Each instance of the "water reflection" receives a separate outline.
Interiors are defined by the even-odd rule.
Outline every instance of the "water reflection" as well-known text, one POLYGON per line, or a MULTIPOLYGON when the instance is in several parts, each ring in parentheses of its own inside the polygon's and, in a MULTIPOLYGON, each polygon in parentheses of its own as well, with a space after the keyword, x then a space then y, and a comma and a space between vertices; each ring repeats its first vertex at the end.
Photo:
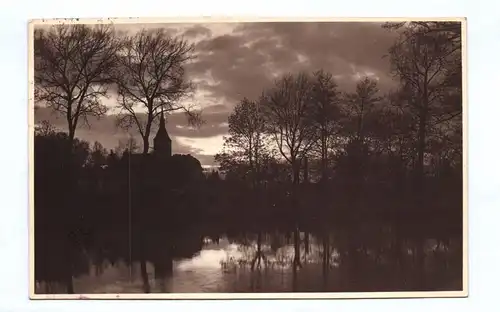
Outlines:
MULTIPOLYGON (((393 287, 401 287, 401 281, 397 281, 398 286, 391 285, 394 269, 390 264, 386 264, 382 261, 375 265, 370 266, 365 264, 361 279, 346 275, 346 271, 341 264, 339 252, 334 248, 330 260, 330 265, 326 271, 322 261, 323 257, 321 245, 312 238, 308 250, 302 245, 302 266, 295 274, 292 267, 295 246, 289 244, 276 248, 271 244, 273 240, 267 237, 261 247, 264 258, 252 271, 251 264, 255 258, 257 246, 254 240, 243 243, 232 242, 225 237, 216 242, 205 238, 203 248, 191 258, 174 261, 172 275, 164 280, 155 279, 153 264, 148 263, 147 269, 152 292, 192 293, 243 292, 292 292, 350 291, 350 287, 356 287, 356 291, 380 291, 389 290, 393 287)), ((131 267, 122 262, 118 262, 113 265, 105 260, 100 270, 94 267, 89 274, 74 279, 76 293, 143 293, 143 285, 138 262, 131 267)), ((461 281, 457 280, 452 283, 442 284, 440 288, 460 287, 461 281)), ((440 278, 435 266, 431 262, 429 271, 435 278, 440 278)), ((441 247, 436 245, 433 251, 436 255, 442 256, 441 247)), ((47 292, 40 283, 37 292, 47 292)), ((57 292, 56 288, 51 291, 57 292)), ((409 252, 408 257, 412 256, 409 252)))

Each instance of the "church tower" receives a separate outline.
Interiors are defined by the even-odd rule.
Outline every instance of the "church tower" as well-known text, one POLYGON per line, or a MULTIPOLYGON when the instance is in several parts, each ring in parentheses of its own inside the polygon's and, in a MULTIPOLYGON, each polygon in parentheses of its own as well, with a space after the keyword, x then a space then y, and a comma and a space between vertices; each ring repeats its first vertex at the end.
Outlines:
POLYGON ((154 152, 155 154, 159 154, 160 156, 169 157, 172 155, 172 148, 171 146, 172 142, 167 132, 165 125, 165 120, 163 110, 162 110, 160 119, 160 123, 158 131, 155 137, 154 138, 154 152))

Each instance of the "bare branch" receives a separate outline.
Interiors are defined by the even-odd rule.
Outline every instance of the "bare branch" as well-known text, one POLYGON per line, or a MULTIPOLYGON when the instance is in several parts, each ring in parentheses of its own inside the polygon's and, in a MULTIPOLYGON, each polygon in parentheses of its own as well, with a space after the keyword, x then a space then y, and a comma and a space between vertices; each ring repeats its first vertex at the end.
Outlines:
POLYGON ((194 88, 193 84, 186 79, 184 67, 186 63, 194 57, 194 46, 179 38, 171 37, 162 29, 156 30, 142 30, 135 35, 122 38, 122 48, 119 52, 118 65, 114 74, 115 81, 118 86, 118 92, 120 99, 119 105, 122 109, 122 113, 119 117, 119 125, 130 129, 131 123, 135 123, 144 141, 144 146, 149 146, 149 140, 151 125, 161 112, 168 113, 179 111, 185 111, 189 125, 201 125, 201 114, 190 106, 181 103, 194 88), (137 117, 139 111, 144 112, 147 117, 143 125, 137 117))
POLYGON ((316 130, 309 116, 313 99, 312 92, 313 86, 311 77, 303 72, 296 75, 289 74, 276 81, 274 87, 269 89, 264 93, 259 102, 259 107, 261 107, 266 123, 266 132, 273 137, 281 155, 294 167, 298 164, 297 162, 309 151, 315 141, 316 130))
POLYGON ((107 91, 103 86, 111 82, 111 73, 116 64, 116 53, 119 48, 119 44, 115 37, 113 28, 109 26, 63 25, 56 25, 51 27, 49 31, 40 31, 35 33, 35 88, 37 92, 36 100, 44 103, 66 117, 71 140, 72 139, 81 117, 88 125, 88 116, 100 116, 106 113, 107 108, 100 103, 100 98, 106 95, 107 91))

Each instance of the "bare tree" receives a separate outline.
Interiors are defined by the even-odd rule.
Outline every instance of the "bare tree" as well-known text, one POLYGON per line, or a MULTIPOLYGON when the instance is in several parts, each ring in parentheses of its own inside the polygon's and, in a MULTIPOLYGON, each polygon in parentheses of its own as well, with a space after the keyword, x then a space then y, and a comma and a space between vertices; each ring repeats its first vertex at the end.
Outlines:
POLYGON ((47 120, 42 120, 42 121, 35 125, 35 135, 47 136, 55 133, 56 131, 55 127, 47 120))
POLYGON ((403 30, 404 33, 408 29, 411 34, 432 34, 439 33, 446 36, 449 41, 457 48, 460 49, 461 43, 461 38, 462 26, 460 22, 450 22, 428 21, 421 21, 417 22, 390 22, 384 23, 382 27, 387 29, 394 30, 403 30))
POLYGON ((368 77, 364 77, 356 84, 356 89, 354 93, 350 93, 345 95, 347 107, 356 123, 354 131, 356 138, 360 143, 364 142, 364 124, 366 115, 370 113, 374 106, 383 99, 378 95, 379 91, 376 80, 368 77))
POLYGON ((228 135, 225 139, 224 144, 224 148, 226 152, 231 154, 231 158, 247 164, 250 171, 249 174, 252 184, 256 184, 258 179, 258 172, 261 158, 265 148, 264 127, 265 125, 264 118, 256 103, 245 98, 238 103, 228 118, 228 135))
MULTIPOLYGON (((315 141, 315 130, 308 115, 312 100, 312 88, 311 77, 303 72, 296 75, 289 74, 276 81, 274 86, 265 92, 260 100, 261 108, 265 117, 267 131, 272 137, 280 153, 287 162, 291 165, 293 174, 293 190, 292 195, 294 199, 294 214, 297 207, 298 188, 300 173, 300 164, 310 150, 315 141)), ((299 226, 297 222, 294 232, 294 242, 295 248, 294 265, 294 269, 301 266, 300 261, 299 226)))
MULTIPOLYGON (((189 124, 197 124, 200 120, 199 112, 193 110, 191 106, 181 103, 184 98, 193 90, 193 84, 186 78, 184 66, 193 58, 194 46, 181 38, 172 37, 163 29, 143 30, 132 36, 126 36, 122 38, 122 48, 119 52, 118 63, 114 76, 118 89, 119 106, 118 124, 125 128, 136 127, 143 140, 143 157, 149 152, 149 139, 153 122, 160 114, 178 111, 184 111, 187 115, 189 124)), ((140 250, 140 266, 145 292, 150 292, 149 280, 146 268, 145 250, 140 250)), ((138 234, 142 240, 146 224, 140 223, 138 234)), ((139 248, 144 248, 142 242, 139 248)), ((143 196, 141 191, 138 196, 143 196)))
POLYGON ((184 66, 193 59, 194 46, 183 39, 169 36, 162 28, 157 30, 143 30, 133 36, 123 37, 123 48, 119 53, 119 65, 115 73, 115 77, 118 88, 120 114, 118 118, 119 125, 125 128, 136 127, 143 140, 143 154, 147 154, 149 150, 149 138, 153 122, 162 112, 169 113, 177 111, 184 111, 187 115, 189 124, 196 124, 200 122, 199 111, 195 111, 192 106, 182 103, 182 101, 193 89, 192 83, 186 79, 184 66), (140 114, 145 114, 145 118, 141 118, 140 114))
MULTIPOLYGON (((460 45, 456 46, 455 37, 450 37, 447 32, 439 31, 421 31, 421 27, 407 27, 402 33, 398 41, 390 48, 389 53, 393 74, 401 81, 400 100, 417 119, 417 134, 416 143, 417 159, 414 172, 415 184, 415 203, 418 208, 423 208, 424 184, 424 156, 427 151, 429 136, 433 127, 444 122, 460 116, 461 112, 461 97, 461 82, 459 78, 461 73, 460 62, 460 45)), ((417 266, 421 273, 424 259, 423 242, 418 242, 417 247, 417 266)), ((423 274, 419 274, 421 284, 424 284, 423 274)), ((432 26, 435 30, 437 25, 432 26)))
POLYGON ((39 30, 35 31, 35 90, 36 100, 40 101, 65 116, 68 125, 69 139, 73 141, 77 127, 81 119, 88 124, 87 117, 91 115, 98 117, 106 113, 106 107, 101 103, 102 98, 107 96, 107 87, 111 82, 111 73, 116 64, 116 53, 119 48, 119 44, 114 35, 114 31, 111 26, 61 25, 51 26, 49 31, 39 30))
MULTIPOLYGON (((322 202, 326 204, 328 174, 329 152, 335 143, 336 136, 340 129, 341 125, 340 123, 341 111, 339 106, 340 102, 341 93, 337 90, 338 86, 331 74, 321 70, 314 73, 313 79, 312 96, 312 104, 309 111, 312 126, 316 129, 316 136, 317 142, 314 147, 318 147, 320 158, 321 172, 322 202)), ((329 234, 326 228, 323 234, 323 258, 324 282, 326 282, 327 271, 329 267, 330 249, 329 234)))
POLYGON ((289 74, 276 81, 274 87, 267 90, 263 95, 260 101, 262 111, 266 119, 266 130, 273 138, 282 157, 293 166, 294 180, 297 184, 299 181, 300 163, 314 143, 315 131, 308 114, 312 103, 312 95, 311 91, 312 87, 311 78, 305 73, 301 73, 294 75, 289 74))
POLYGON ((312 98, 312 104, 309 111, 309 118, 311 118, 311 124, 315 129, 317 142, 313 147, 318 150, 321 161, 321 175, 322 179, 327 179, 327 170, 329 158, 329 150, 335 145, 336 137, 341 128, 341 122, 342 112, 340 106, 342 95, 338 88, 338 86, 331 74, 321 70, 314 73, 313 77, 312 98))
MULTIPOLYGON (((389 50, 393 73, 401 81, 400 100, 405 102, 418 118, 417 161, 416 173, 417 177, 423 177, 424 154, 428 127, 459 116, 461 112, 461 99, 451 96, 450 89, 450 80, 456 80, 456 64, 458 52, 448 38, 438 33, 414 33, 409 31, 404 33, 400 39, 404 44, 397 43, 389 50)), ((461 88, 457 88, 461 92, 461 88)))
MULTIPOLYGON (((228 130, 228 135, 225 139, 224 146, 225 153, 221 155, 217 155, 215 158, 225 164, 230 162, 224 162, 224 158, 231 159, 230 163, 248 168, 245 173, 245 176, 250 178, 250 184, 253 192, 252 198, 256 200, 258 206, 262 206, 263 203, 259 201, 261 189, 261 180, 263 165, 269 152, 266 150, 265 125, 264 116, 256 103, 245 98, 236 105, 236 106, 228 118, 229 129, 228 130)), ((262 260, 266 261, 264 255, 261 250, 262 240, 262 235, 260 230, 257 235, 257 251, 250 267, 254 270, 255 262, 259 268, 262 260)))
MULTIPOLYGON (((78 158, 80 154, 75 148, 75 134, 77 126, 82 120, 88 124, 87 116, 100 116, 106 113, 106 107, 101 102, 102 98, 107 96, 107 86, 112 82, 110 73, 116 64, 116 51, 120 48, 111 26, 57 25, 51 27, 48 31, 37 30, 34 37, 35 83, 35 94, 38 105, 47 105, 64 116, 68 127, 67 145, 63 165, 67 168, 64 172, 66 182, 60 194, 69 207, 74 203, 74 169, 72 165, 78 158)), ((65 242, 64 249, 66 266, 65 274, 67 293, 73 293, 73 263, 75 243, 70 237, 76 225, 76 217, 72 209, 65 209, 62 216, 64 230, 61 234, 65 242)))
MULTIPOLYGON (((366 187, 365 178, 367 176, 368 158, 368 147, 367 140, 369 127, 367 125, 373 112, 375 107, 382 99, 379 95, 379 91, 376 80, 365 76, 360 79, 357 83, 355 91, 344 95, 344 110, 347 116, 343 131, 347 137, 348 141, 345 147, 346 157, 339 162, 346 162, 348 174, 343 177, 343 183, 348 186, 344 191, 350 205, 348 211, 344 211, 353 221, 362 217, 362 213, 358 213, 365 205, 363 192, 366 187)), ((351 235, 347 241, 347 270, 351 278, 356 278, 356 273, 359 269, 359 256, 357 247, 360 245, 359 236, 355 235, 351 235)))
POLYGON ((90 156, 89 163, 90 161, 90 166, 96 168, 101 168, 106 164, 106 160, 109 153, 108 153, 107 149, 105 149, 101 143, 97 141, 95 141, 91 151, 90 156))
POLYGON ((124 153, 125 149, 128 152, 132 153, 136 153, 140 148, 135 137, 131 136, 126 139, 123 139, 119 140, 118 144, 115 149, 116 154, 120 156, 124 153))

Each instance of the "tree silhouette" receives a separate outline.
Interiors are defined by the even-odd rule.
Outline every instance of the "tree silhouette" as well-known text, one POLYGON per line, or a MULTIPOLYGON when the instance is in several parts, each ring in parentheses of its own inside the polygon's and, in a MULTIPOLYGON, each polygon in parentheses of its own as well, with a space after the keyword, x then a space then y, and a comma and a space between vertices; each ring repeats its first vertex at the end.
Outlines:
POLYGON ((106 159, 108 155, 108 151, 102 146, 102 144, 96 141, 93 146, 90 156, 90 166, 97 168, 106 165, 107 161, 106 159))
MULTIPOLYGON (((62 193, 69 207, 74 201, 74 195, 76 178, 73 165, 73 155, 79 155, 74 149, 75 132, 78 125, 82 120, 88 124, 88 116, 101 116, 107 111, 106 107, 101 103, 101 99, 107 95, 107 86, 112 82, 111 75, 113 68, 116 64, 116 54, 120 46, 114 35, 113 27, 107 26, 99 26, 91 27, 84 25, 54 25, 48 31, 40 30, 36 31, 34 39, 35 79, 36 100, 58 112, 65 117, 68 129, 68 137, 65 157, 62 163, 65 167, 66 183, 62 193)), ((70 210, 63 210, 68 228, 67 232, 71 232, 71 225, 76 217, 70 210)), ((71 264, 68 264, 67 281, 68 292, 73 293, 71 264)), ((67 252, 70 253, 71 244, 68 240, 67 252)))
POLYGON ((54 109, 65 117, 68 128, 70 141, 74 139, 76 128, 81 120, 87 122, 87 116, 101 116, 108 110, 101 102, 102 97, 107 96, 107 87, 111 82, 111 74, 116 62, 116 53, 120 47, 119 42, 115 39, 113 28, 106 25, 91 27, 84 25, 54 25, 48 31, 40 30, 35 31, 34 47, 35 59, 35 79, 36 99, 54 109))
MULTIPOLYGON (((417 138, 416 142, 417 158, 415 166, 414 183, 416 197, 415 201, 416 207, 423 207, 424 185, 424 159, 428 146, 428 139, 431 127, 445 120, 453 119, 461 114, 461 103, 454 97, 449 97, 448 92, 451 77, 456 77, 456 58, 459 51, 453 43, 448 35, 441 32, 423 32, 418 28, 408 28, 401 35, 400 39, 390 48, 389 52, 393 73, 401 81, 401 99, 417 118, 417 138), (447 114, 446 118, 442 119, 443 114, 447 114)), ((422 243, 418 243, 417 259, 420 270, 423 270, 424 253, 422 243)), ((425 283, 423 273, 421 283, 425 283)))
POLYGON ((140 148, 135 137, 131 136, 129 138, 125 139, 119 140, 118 145, 115 149, 115 152, 119 155, 123 154, 124 151, 127 150, 132 153, 134 153, 138 152, 140 148))
MULTIPOLYGON (((400 79, 401 83, 400 98, 418 119, 418 129, 416 175, 416 180, 421 180, 423 176, 424 164, 424 155, 426 151, 426 140, 430 125, 434 126, 442 122, 458 117, 461 113, 461 105, 457 98, 452 96, 448 93, 450 85, 450 79, 456 75, 455 58, 458 51, 450 44, 448 38, 437 33, 416 33, 409 31, 403 34, 400 40, 405 43, 396 42, 389 52, 394 75, 400 79)), ((419 182, 417 186, 423 184, 419 182)))
POLYGON ((353 193, 354 198, 358 198, 361 187, 360 183, 362 182, 365 168, 367 164, 368 143, 366 137, 378 126, 373 122, 381 117, 374 111, 381 102, 382 98, 379 94, 379 90, 377 85, 377 81, 368 77, 363 77, 357 82, 355 92, 351 93, 345 94, 345 98, 344 109, 349 118, 344 124, 343 134, 347 135, 348 141, 346 146, 346 151, 349 157, 350 179, 355 184, 350 184, 351 189, 348 191, 353 193))
MULTIPOLYGON (((267 152, 266 149, 264 133, 265 127, 264 118, 256 103, 244 98, 241 102, 237 104, 233 111, 228 118, 229 127, 227 136, 224 141, 224 152, 228 155, 219 155, 215 157, 219 158, 228 157, 232 160, 247 166, 249 171, 246 175, 249 179, 249 183, 253 185, 258 184, 258 177, 260 168, 262 164, 262 159, 267 152)), ((227 165, 221 170, 228 170, 227 165)))
MULTIPOLYGON (((277 80, 274 86, 264 92, 259 104, 264 114, 267 128, 266 130, 272 137, 282 157, 292 166, 294 191, 293 190, 294 202, 294 214, 296 214, 297 207, 298 186, 300 175, 300 165, 302 161, 311 148, 314 142, 315 130, 312 126, 308 114, 312 98, 311 90, 312 86, 311 79, 306 73, 300 73, 296 75, 288 74, 277 80)), ((297 224, 294 231, 294 241, 295 247, 294 268, 300 267, 299 229, 297 224)))
MULTIPOLYGON (((118 65, 114 73, 114 78, 118 88, 118 92, 120 113, 117 121, 120 126, 128 129, 133 127, 137 129, 143 141, 142 156, 148 154, 150 145, 149 139, 153 122, 162 112, 170 113, 178 111, 185 111, 189 124, 197 124, 201 120, 199 112, 193 111, 191 107, 181 102, 193 88, 192 84, 186 79, 184 66, 193 58, 193 45, 188 44, 185 40, 171 37, 162 29, 155 30, 143 30, 132 36, 125 36, 121 41, 122 48, 119 52, 118 65)), ((144 256, 141 260, 141 272, 146 292, 150 290, 144 256)), ((145 200, 143 192, 138 191, 139 197, 145 200)), ((145 224, 140 224, 139 233, 144 228, 145 224)), ((145 181, 143 174, 136 178, 145 181)), ((144 241, 138 246, 143 247, 144 241)))
POLYGON ((201 121, 199 112, 181 101, 192 91, 193 85, 187 80, 184 67, 193 57, 194 47, 182 39, 171 37, 162 29, 155 30, 143 30, 134 35, 123 38, 122 43, 123 48, 119 51, 118 66, 114 72, 115 80, 118 86, 119 106, 121 112, 118 116, 118 124, 125 128, 136 127, 143 140, 143 154, 149 153, 149 138, 153 122, 162 112, 169 113, 180 111, 186 112, 189 124, 197 124, 201 121), (141 114, 145 114, 145 118, 141 118, 141 114))
POLYGON ((44 120, 39 123, 35 125, 35 131, 34 129, 35 135, 45 136, 48 136, 54 134, 56 130, 54 126, 48 121, 46 120, 44 120))
MULTIPOLYGON (((67 197, 61 196, 60 191, 67 191, 67 171, 71 170, 75 176, 81 176, 89 156, 89 146, 87 142, 74 139, 72 143, 73 156, 69 164, 67 160, 67 145, 70 140, 67 133, 57 132, 53 130, 46 131, 47 123, 42 127, 37 127, 35 134, 35 166, 36 170, 35 177, 35 235, 36 239, 35 246, 36 253, 35 266, 35 275, 37 280, 66 283, 67 292, 73 293, 72 274, 80 274, 84 268, 78 267, 77 254, 86 248, 85 241, 85 229, 81 221, 85 213, 78 201, 73 201, 71 208, 72 214, 68 213, 67 197), (80 215, 80 219, 75 217, 80 215)), ((74 191, 72 195, 79 196, 74 191)))
MULTIPOLYGON (((248 169, 244 171, 242 178, 248 182, 251 188, 251 196, 253 205, 258 212, 264 204, 262 199, 261 192, 262 173, 264 162, 268 153, 264 136, 265 126, 264 116, 256 103, 244 98, 241 102, 236 105, 233 112, 229 115, 228 120, 229 128, 228 135, 225 139, 224 146, 227 153, 220 155, 216 155, 216 160, 220 162, 223 170, 234 172, 234 165, 248 169)), ((262 234, 259 230, 257 236, 257 250, 255 258, 253 259, 251 267, 254 268, 255 262, 260 268, 261 260, 264 260, 264 255, 261 250, 261 238, 262 234)))
POLYGON ((364 137, 364 125, 366 117, 371 111, 383 98, 378 95, 379 91, 377 84, 377 81, 366 76, 361 78, 357 84, 355 92, 353 93, 346 94, 345 99, 346 97, 347 110, 350 111, 352 119, 355 123, 351 133, 355 133, 355 138, 361 142, 364 142, 363 135, 364 137))
MULTIPOLYGON (((321 70, 314 73, 313 77, 312 100, 312 104, 308 112, 312 125, 316 130, 317 143, 312 148, 319 151, 320 164, 321 170, 321 201, 325 206, 328 201, 328 182, 330 157, 330 153, 334 147, 338 144, 337 138, 342 126, 341 122, 342 114, 340 107, 341 94, 335 81, 330 73, 321 70)), ((326 277, 329 266, 330 250, 329 230, 325 229, 323 235, 323 261, 324 277, 326 277)), ((329 207, 324 207, 325 213, 329 207)))
POLYGON ((424 21, 420 22, 396 22, 398 23, 388 22, 383 24, 383 28, 394 30, 402 30, 404 31, 409 30, 410 38, 414 34, 433 34, 437 33, 444 34, 452 45, 459 48, 461 44, 461 38, 462 26, 460 22, 441 22, 424 21))
POLYGON ((186 112, 192 125, 199 125, 199 114, 183 103, 193 87, 183 71, 194 55, 193 47, 182 39, 172 37, 160 30, 144 31, 117 39, 108 27, 52 28, 47 32, 37 32, 37 68, 50 70, 37 72, 36 91, 37 106, 49 106, 59 112, 67 107, 72 114, 70 126, 81 124, 83 117, 102 113, 91 99, 113 82, 117 86, 120 127, 137 127, 143 142, 142 151, 132 135, 109 152, 100 142, 89 143, 78 138, 73 129, 64 134, 45 120, 35 125, 35 279, 46 282, 48 293, 56 283, 64 285, 68 293, 74 292, 72 278, 89 274, 92 265, 96 275, 102 274, 105 263, 115 264, 122 261, 131 267, 138 261, 145 293, 152 291, 145 263, 153 264, 157 288, 167 292, 165 280, 173 277, 175 260, 192 257, 207 244, 219 244, 223 238, 240 246, 244 258, 233 262, 238 269, 263 265, 271 275, 276 268, 291 266, 293 291, 374 291, 448 290, 460 287, 449 282, 462 277, 463 242, 462 187, 462 86, 460 24, 429 22, 414 22, 383 26, 400 34, 389 52, 396 87, 382 96, 375 77, 361 77, 354 91, 347 93, 326 70, 282 75, 254 102, 243 96, 228 116, 228 131, 221 153, 215 156, 220 171, 205 172, 196 157, 177 154, 167 157, 157 150, 149 154, 149 138, 152 126, 160 113, 186 112), (95 69, 109 50, 91 54, 94 40, 117 42, 115 61, 104 73, 95 69), (322 262, 323 280, 306 281, 311 261, 322 262), (338 265, 338 283, 329 283, 331 267, 338 265), (73 100, 63 94, 74 84, 73 100), (87 73, 92 81, 84 94, 87 73), (282 256, 291 246, 295 251, 293 255, 282 256), (84 68, 79 58, 92 64, 84 68), (61 88, 51 82, 62 82, 61 88))

